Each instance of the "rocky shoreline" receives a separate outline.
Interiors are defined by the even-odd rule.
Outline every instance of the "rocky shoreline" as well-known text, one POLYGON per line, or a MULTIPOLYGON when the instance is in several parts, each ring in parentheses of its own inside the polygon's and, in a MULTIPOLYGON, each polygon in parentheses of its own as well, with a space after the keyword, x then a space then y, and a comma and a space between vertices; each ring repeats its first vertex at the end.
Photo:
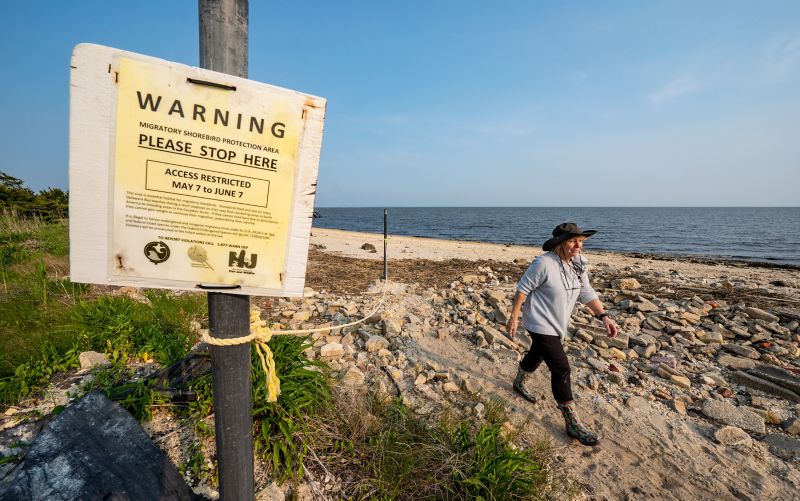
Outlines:
MULTIPOLYGON (((381 245, 380 236, 339 232, 315 232, 310 260, 305 298, 252 298, 274 329, 329 328, 315 335, 306 356, 328 362, 340 387, 374 391, 397 397, 419 414, 434 416, 445 408, 458 415, 482 417, 489 401, 501 401, 510 415, 505 427, 548 439, 555 446, 555 465, 564 470, 589 499, 795 499, 800 483, 800 272, 793 270, 734 267, 589 252, 592 283, 622 331, 614 340, 605 337, 601 324, 581 305, 574 311, 565 344, 573 369, 572 378, 580 414, 603 437, 600 447, 586 448, 569 439, 550 395, 548 370, 542 366, 534 376, 532 389, 540 398, 536 404, 528 403, 512 390, 511 381, 529 340, 506 336, 505 325, 517 279, 537 251, 531 248, 418 239, 393 238, 392 245, 404 257, 391 259, 389 284, 374 280, 383 267, 365 244, 381 245), (369 315, 378 306, 378 312, 356 327, 337 327, 369 315)), ((271 483, 262 489, 260 499, 341 499, 342 481, 331 468, 296 488, 271 483)), ((157 419, 145 429, 176 465, 186 460, 176 420, 157 419)), ((195 491, 214 498, 208 485, 195 485, 195 491)), ((118 290, 136 299, 138 290, 118 290)))
MULTIPOLYGON (((623 332, 613 340, 605 337, 602 326, 584 307, 576 307, 565 344, 574 368, 573 377, 583 409, 600 429, 613 427, 597 410, 613 408, 627 419, 634 413, 665 415, 664 438, 651 445, 657 453, 687 453, 686 463, 697 463, 697 470, 714 467, 720 456, 732 456, 764 488, 769 483, 772 499, 792 499, 800 484, 800 312, 797 271, 793 269, 749 277, 748 268, 669 261, 667 271, 651 269, 652 259, 603 253, 593 259, 592 282, 623 332), (693 432, 685 437, 691 445, 682 448, 668 437, 676 423, 689 424, 693 432), (678 265, 692 267, 690 272, 677 271, 678 265)), ((504 329, 517 277, 503 276, 488 266, 478 266, 443 288, 425 287, 425 283, 394 285, 386 310, 370 325, 349 333, 336 333, 317 339, 314 355, 327 360, 338 370, 343 384, 374 385, 382 389, 393 388, 411 405, 426 412, 438 405, 452 405, 458 392, 508 399, 510 408, 526 415, 526 403, 509 390, 516 364, 526 348, 526 339, 509 339, 504 329)), ((666 493, 628 474, 628 493, 658 493, 657 497, 711 499, 718 496, 701 477, 686 479, 679 489, 666 493)), ((332 325, 353 318, 346 313, 366 310, 368 301, 340 304, 345 298, 323 293, 300 308, 314 312, 318 301, 327 305, 325 311, 315 310, 332 325)), ((729 471, 723 492, 759 499, 765 493, 753 491, 736 471, 729 471)), ((599 490, 591 477, 584 484, 590 494, 619 499, 626 490, 620 483, 599 490)), ((544 406, 550 397, 546 368, 539 369, 537 389, 544 406)), ((558 419, 548 412, 550 418, 538 424, 545 429, 558 429, 558 419)), ((668 462, 655 466, 666 476, 681 468, 668 462)), ((619 450, 609 454, 609 464, 625 462, 626 454, 619 450)), ((578 460, 588 470, 596 470, 591 461, 578 460)), ((528 261, 515 257, 522 270, 528 261)), ((462 408, 462 412, 480 412, 474 408, 462 408)))

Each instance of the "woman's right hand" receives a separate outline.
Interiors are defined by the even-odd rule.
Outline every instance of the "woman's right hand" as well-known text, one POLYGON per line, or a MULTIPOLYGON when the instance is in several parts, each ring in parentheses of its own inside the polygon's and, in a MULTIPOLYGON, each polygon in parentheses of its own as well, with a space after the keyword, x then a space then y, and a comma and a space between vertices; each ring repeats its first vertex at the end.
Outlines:
POLYGON ((507 332, 512 340, 515 337, 517 333, 519 325, 519 317, 512 313, 506 325, 507 332))

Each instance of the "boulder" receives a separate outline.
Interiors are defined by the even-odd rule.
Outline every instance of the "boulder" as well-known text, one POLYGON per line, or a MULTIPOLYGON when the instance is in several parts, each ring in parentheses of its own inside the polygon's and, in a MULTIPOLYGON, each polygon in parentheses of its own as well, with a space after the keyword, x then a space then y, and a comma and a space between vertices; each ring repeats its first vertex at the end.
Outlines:
POLYGON ((47 425, 34 441, 21 464, 4 481, 6 488, 0 490, 0 500, 33 499, 164 499, 187 500, 201 499, 186 484, 175 466, 142 430, 138 422, 123 408, 110 400, 100 390, 95 390, 67 408, 47 425))
POLYGON ((755 413, 738 407, 730 403, 711 399, 707 399, 703 401, 702 412, 705 416, 711 418, 729 425, 736 426, 748 431, 763 434, 766 430, 764 418, 755 413))
POLYGON ((709 332, 703 331, 698 337, 701 342, 708 343, 715 343, 721 344, 725 341, 722 333, 718 332, 713 332, 715 331, 709 332))
POLYGON ((501 291, 493 290, 486 291, 487 301, 494 307, 502 306, 504 303, 506 298, 506 294, 501 291))
POLYGON ((642 301, 633 303, 632 308, 637 311, 642 312, 655 312, 659 310, 658 306, 648 300, 644 299, 642 301))
POLYGON ((672 383, 682 388, 687 389, 691 389, 691 383, 689 379, 685 376, 671 375, 670 379, 672 383))
POLYGON ((632 395, 627 398, 626 402, 627 406, 633 409, 641 411, 648 410, 650 409, 650 402, 646 398, 636 395, 632 395))
POLYGON ((714 436, 718 443, 731 446, 742 445, 751 442, 751 438, 748 433, 740 428, 733 426, 726 426, 719 429, 715 432, 714 436))
POLYGON ((295 312, 292 316, 292 321, 297 322, 304 322, 310 319, 312 314, 311 311, 307 310, 300 310, 295 312))
POLYGON ((744 357, 756 360, 760 358, 758 351, 751 347, 747 346, 740 345, 732 343, 727 343, 723 345, 724 349, 728 351, 744 357))
POLYGON ((787 422, 785 428, 786 432, 793 435, 800 436, 800 418, 795 418, 794 420, 787 422))
POLYGON ((517 349, 517 344, 502 333, 498 330, 487 325, 481 327, 485 338, 489 344, 493 344, 498 343, 512 349, 517 349))
POLYGON ((644 320, 645 325, 654 330, 659 331, 666 329, 666 323, 658 316, 654 315, 650 315, 644 320))
POLYGON ((778 322, 780 318, 772 314, 761 309, 753 307, 745 307, 738 310, 748 315, 749 317, 770 322, 778 322))
POLYGON ((594 340, 595 344, 598 344, 598 341, 602 341, 609 347, 616 348, 622 350, 627 350, 630 343, 630 339, 628 334, 623 332, 618 332, 617 336, 611 338, 606 335, 602 334, 594 334, 594 340))

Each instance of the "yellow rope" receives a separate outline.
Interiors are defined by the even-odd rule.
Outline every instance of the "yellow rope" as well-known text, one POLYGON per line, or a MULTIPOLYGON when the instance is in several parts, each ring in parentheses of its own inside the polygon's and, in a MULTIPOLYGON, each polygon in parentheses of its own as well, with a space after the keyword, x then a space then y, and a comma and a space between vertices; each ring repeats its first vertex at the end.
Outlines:
POLYGON ((266 377, 267 402, 276 402, 280 392, 280 381, 277 375, 272 352, 267 343, 271 340, 273 335, 298 335, 335 330, 357 325, 365 321, 377 313, 380 308, 384 303, 388 280, 384 284, 381 300, 372 312, 361 319, 356 321, 340 325, 308 329, 273 331, 267 326, 267 322, 261 319, 259 308, 253 307, 250 311, 250 331, 249 335, 237 338, 224 339, 212 337, 209 331, 205 331, 201 336, 201 341, 214 346, 233 346, 253 342, 266 377))

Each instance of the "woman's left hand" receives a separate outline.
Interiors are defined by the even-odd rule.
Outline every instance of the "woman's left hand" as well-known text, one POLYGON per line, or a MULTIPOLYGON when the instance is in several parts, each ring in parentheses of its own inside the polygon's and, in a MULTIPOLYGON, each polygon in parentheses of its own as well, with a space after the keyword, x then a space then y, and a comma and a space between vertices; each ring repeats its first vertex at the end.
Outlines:
POLYGON ((608 338, 615 338, 618 333, 618 328, 614 320, 607 316, 602 319, 605 328, 608 334, 608 338))

